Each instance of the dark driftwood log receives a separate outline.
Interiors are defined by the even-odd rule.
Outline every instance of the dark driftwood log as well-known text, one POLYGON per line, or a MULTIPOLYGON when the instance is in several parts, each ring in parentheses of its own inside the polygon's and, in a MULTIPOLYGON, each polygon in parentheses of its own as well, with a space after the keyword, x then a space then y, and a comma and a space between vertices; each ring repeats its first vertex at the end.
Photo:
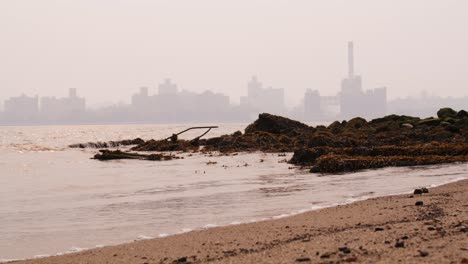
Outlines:
POLYGON ((158 161, 167 160, 171 160, 178 157, 172 155, 156 154, 147 154, 149 155, 144 154, 125 152, 118 150, 113 151, 109 150, 100 150, 100 153, 96 154, 93 159, 95 159, 103 161, 109 160, 130 159, 147 160, 158 161))

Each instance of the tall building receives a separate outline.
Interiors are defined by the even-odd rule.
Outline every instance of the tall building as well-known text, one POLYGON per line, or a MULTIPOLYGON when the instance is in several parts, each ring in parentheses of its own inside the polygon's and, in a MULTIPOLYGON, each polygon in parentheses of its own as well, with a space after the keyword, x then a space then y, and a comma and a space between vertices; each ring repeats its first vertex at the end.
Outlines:
POLYGON ((139 93, 133 95, 131 99, 131 104, 135 109, 139 110, 143 110, 151 108, 152 102, 151 103, 151 98, 149 95, 148 88, 146 87, 140 87, 140 89, 139 93))
POLYGON ((10 121, 22 123, 23 122, 33 122, 37 119, 39 111, 39 97, 37 96, 33 97, 29 97, 24 94, 18 97, 13 97, 5 101, 4 105, 4 109, 5 119, 10 121))
POLYGON ((320 94, 318 90, 315 90, 307 89, 305 94, 304 97, 304 119, 307 121, 319 121, 323 120, 323 114, 321 103, 321 98, 320 94))
POLYGON ((283 114, 285 110, 284 95, 284 89, 280 88, 273 88, 271 87, 263 88, 263 84, 259 81, 255 75, 248 83, 248 91, 247 96, 241 97, 241 105, 252 109, 258 112, 266 112, 274 114, 283 114))
POLYGON ((196 93, 184 90, 179 91, 178 87, 170 79, 166 79, 163 83, 159 84, 158 89, 158 93, 153 95, 148 95, 148 89, 144 87, 141 88, 139 93, 132 95, 132 108, 135 121, 165 122, 209 121, 212 120, 223 121, 223 116, 231 111, 231 107, 229 97, 223 94, 206 91, 202 93, 196 93))
POLYGON ((159 95, 173 95, 177 94, 178 90, 178 88, 176 84, 172 83, 171 79, 165 79, 165 82, 160 84, 159 83, 158 90, 159 95))
POLYGON ((353 42, 348 42, 348 77, 342 80, 341 84, 340 101, 340 109, 341 117, 347 119, 359 116, 361 117, 372 118, 386 115, 386 103, 387 105, 386 87, 379 88, 367 91, 363 91, 362 86, 362 80, 360 76, 354 74, 354 47, 353 42))
POLYGON ((77 121, 82 117, 86 110, 86 104, 85 99, 77 96, 77 92, 76 88, 70 88, 69 91, 68 97, 61 98, 51 97, 42 97, 40 101, 40 106, 41 118, 45 121, 55 121, 64 122, 77 121))

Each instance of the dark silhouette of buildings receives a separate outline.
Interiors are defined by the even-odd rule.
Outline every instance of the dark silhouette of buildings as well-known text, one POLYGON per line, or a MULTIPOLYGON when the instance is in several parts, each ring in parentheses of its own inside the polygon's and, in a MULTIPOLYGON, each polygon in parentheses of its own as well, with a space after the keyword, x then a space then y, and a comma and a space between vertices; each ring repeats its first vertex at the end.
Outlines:
POLYGON ((29 96, 23 95, 10 98, 4 102, 4 111, 0 113, 0 124, 36 124, 135 123, 240 122, 249 122, 257 117, 259 113, 265 112, 287 116, 304 121, 331 121, 339 119, 348 119, 359 116, 368 119, 384 116, 388 113, 421 116, 431 116, 441 107, 452 107, 456 109, 464 109, 468 103, 468 97, 459 98, 431 96, 424 94, 417 98, 396 99, 387 103, 387 91, 385 87, 364 91, 361 76, 355 74, 354 67, 354 49, 353 42, 348 42, 348 76, 342 80, 340 92, 333 96, 322 96, 318 90, 306 89, 302 104, 290 110, 286 110, 284 89, 265 87, 256 77, 252 77, 247 86, 247 95, 240 98, 240 105, 231 105, 229 97, 223 94, 209 91, 198 93, 182 90, 168 78, 158 85, 156 93, 151 94, 149 87, 141 87, 138 93, 132 95, 130 104, 121 103, 95 110, 87 109, 85 99, 77 96, 77 89, 69 89, 69 96, 64 98, 29 96))
POLYGON ((378 88, 371 90, 363 91, 362 86, 362 81, 361 76, 354 75, 354 51, 353 42, 348 42, 348 67, 349 71, 348 78, 343 79, 341 84, 340 101, 340 109, 341 117, 346 119, 358 116, 363 117, 372 118, 386 115, 386 103, 387 105, 386 87, 378 88))
POLYGON ((136 120, 141 121, 168 122, 190 122, 217 121, 239 119, 235 117, 242 115, 235 112, 236 109, 230 104, 229 97, 223 94, 206 91, 202 93, 195 93, 184 90, 179 91, 178 86, 170 81, 170 79, 166 79, 164 83, 159 84, 158 89, 158 93, 153 95, 149 95, 148 88, 144 87, 140 88, 140 92, 132 96, 131 110, 136 120))
POLYGON ((4 118, 7 122, 18 123, 33 122, 31 121, 37 120, 39 113, 39 96, 29 97, 23 94, 17 97, 13 97, 5 101, 4 106, 4 118))
POLYGON ((273 88, 271 87, 263 88, 263 84, 259 81, 255 75, 248 83, 247 96, 240 97, 240 103, 243 108, 248 109, 254 112, 266 112, 274 114, 285 114, 284 93, 284 89, 280 88, 273 88))
POLYGON ((340 93, 335 96, 321 96, 317 90, 307 90, 304 97, 304 118, 309 121, 314 121, 333 120, 337 118, 347 119, 355 117, 373 118, 386 115, 387 102, 386 87, 379 88, 365 91, 362 88, 362 81, 361 76, 354 75, 354 47, 352 42, 348 42, 348 77, 342 80, 340 93))
POLYGON ((86 111, 86 104, 85 99, 77 96, 77 92, 76 88, 70 88, 68 97, 63 98, 49 97, 42 97, 40 100, 40 112, 42 121, 51 122, 59 122, 61 123, 69 121, 74 122, 83 119, 86 111))

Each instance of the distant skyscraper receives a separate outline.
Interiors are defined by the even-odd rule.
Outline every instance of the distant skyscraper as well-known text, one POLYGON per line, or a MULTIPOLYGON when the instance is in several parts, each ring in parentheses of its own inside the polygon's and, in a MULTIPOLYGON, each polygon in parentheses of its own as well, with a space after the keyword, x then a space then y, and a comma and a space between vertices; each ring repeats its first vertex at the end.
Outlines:
POLYGON ((323 117, 321 103, 321 98, 320 94, 318 90, 315 90, 307 89, 305 94, 304 97, 304 119, 307 121, 319 121, 323 120, 323 117))
POLYGON ((165 79, 165 82, 159 85, 158 90, 159 95, 172 95, 177 94, 178 90, 178 89, 177 85, 172 83, 170 79, 165 79))
POLYGON ((49 122, 74 122, 80 120, 83 116, 86 110, 86 106, 85 99, 77 96, 77 88, 70 88, 69 90, 68 97, 63 98, 49 97, 42 97, 40 101, 41 120, 49 122))
POLYGON ((24 94, 18 97, 13 97, 7 100, 4 105, 5 117, 8 120, 21 123, 24 122, 31 122, 35 121, 38 115, 39 111, 39 100, 38 96, 33 97, 29 97, 24 94))
POLYGON ((246 97, 241 97, 241 104, 248 107, 253 109, 258 112, 266 112, 276 114, 281 114, 285 111, 284 98, 284 89, 278 88, 271 88, 273 87, 263 88, 261 81, 260 83, 255 75, 248 83, 248 92, 246 97))
POLYGON ((362 80, 360 76, 356 76, 354 72, 354 46, 353 42, 348 42, 348 77, 342 80, 340 96, 340 110, 342 118, 350 118, 359 116, 371 118, 386 115, 386 109, 387 99, 386 96, 386 88, 384 87, 366 91, 364 92, 362 88, 362 80))

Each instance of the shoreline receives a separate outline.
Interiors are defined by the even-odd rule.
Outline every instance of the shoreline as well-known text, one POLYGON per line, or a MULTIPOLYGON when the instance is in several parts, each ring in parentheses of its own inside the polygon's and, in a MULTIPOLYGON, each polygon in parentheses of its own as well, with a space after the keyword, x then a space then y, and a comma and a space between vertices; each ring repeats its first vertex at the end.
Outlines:
MULTIPOLYGON (((457 248, 446 249, 452 255, 450 259, 458 263, 468 256, 468 243, 464 242, 468 225, 468 178, 430 188, 430 192, 421 196, 408 194, 391 195, 371 198, 291 215, 248 223, 201 229, 160 238, 136 241, 119 245, 101 247, 63 255, 9 262, 6 263, 164 263, 200 263, 211 262, 248 263, 252 262, 269 263, 293 263, 300 262, 317 263, 335 261, 393 263, 399 260, 429 263, 442 263, 451 261, 440 256, 446 256, 445 252, 434 253, 430 248, 435 241, 427 234, 418 234, 435 231, 443 234, 441 239, 437 239, 438 244, 447 234, 444 228, 436 227, 432 231, 418 228, 419 232, 413 236, 408 235, 415 232, 413 227, 423 223, 423 227, 440 225, 440 218, 455 218, 460 224, 459 228, 464 230, 452 235, 462 244, 457 248), (386 234, 386 224, 390 233, 396 233, 391 225, 397 225, 399 229, 408 230, 397 239, 384 240, 379 243, 375 241, 365 241, 367 236, 386 234), (419 244, 429 244, 417 250, 410 246, 396 247, 399 242, 408 242, 417 240, 419 244), (366 248, 370 244, 380 249, 370 255, 366 248), (412 222, 410 218, 418 219, 417 213, 427 216, 421 220, 412 222), (452 198, 451 204, 446 197, 453 196, 455 192, 460 199, 452 198), (356 240, 367 246, 352 247, 356 240), (424 202, 424 206, 415 206, 416 199, 424 202), (360 230, 364 227, 374 227, 375 230, 360 230), (352 238, 341 233, 353 233, 352 238), (385 218, 394 220, 381 223, 385 218), (392 258, 381 257, 390 253, 392 258), (330 236, 339 241, 330 241, 330 236), (399 202, 406 202, 402 208, 399 202), (375 211, 376 206, 383 210, 375 211), (382 227, 383 231, 374 231, 382 227), (409 212, 407 208, 415 209, 409 212), (426 221, 433 221, 432 225, 426 221), (447 205, 442 208, 438 205, 447 205), (413 256, 413 260, 407 259, 413 256)), ((450 238, 452 244, 454 238, 450 238)))

